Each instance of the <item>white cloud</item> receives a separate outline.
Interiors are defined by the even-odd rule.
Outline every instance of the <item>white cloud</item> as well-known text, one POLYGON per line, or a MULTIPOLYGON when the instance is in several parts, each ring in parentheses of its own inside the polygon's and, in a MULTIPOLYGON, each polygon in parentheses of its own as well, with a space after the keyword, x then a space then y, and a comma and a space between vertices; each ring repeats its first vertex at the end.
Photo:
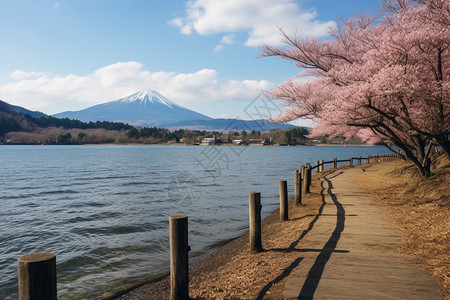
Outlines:
POLYGON ((216 47, 215 46, 214 52, 215 52, 219 51, 223 49, 224 45, 228 44, 229 45, 235 43, 235 35, 233 34, 229 34, 225 36, 224 36, 216 47))
POLYGON ((35 72, 26 72, 21 70, 17 70, 8 75, 12 79, 17 79, 17 80, 34 78, 40 76, 44 74, 45 73, 35 72))
POLYGON ((214 52, 217 52, 223 49, 224 45, 219 43, 214 49, 214 52))
POLYGON ((58 2, 53 5, 53 9, 58 9, 60 7, 60 3, 58 2))
POLYGON ((179 73, 159 71, 153 72, 146 70, 140 62, 130 62, 120 62, 97 69, 93 73, 81 76, 72 74, 64 76, 33 72, 15 71, 9 75, 11 80, 4 84, 0 84, 0 99, 15 105, 19 105, 29 109, 42 111, 51 114, 69 110, 77 110, 123 97, 144 89, 152 89, 157 90, 174 101, 182 105, 193 103, 220 101, 251 100, 262 90, 272 89, 273 85, 267 81, 246 80, 242 81, 234 80, 222 82, 218 79, 218 72, 211 69, 204 69, 191 73, 179 73))
MULTIPOLYGON (((295 0, 229 0, 225 1, 209 0, 191 0, 187 4, 185 17, 173 19, 170 23, 178 27, 183 34, 191 34, 194 30, 201 35, 206 35, 222 33, 235 33, 239 31, 244 31, 248 32, 248 37, 244 44, 247 46, 261 46, 262 44, 277 45, 281 43, 281 37, 279 28, 283 29, 286 33, 291 34, 297 33, 307 37, 317 37, 327 35, 327 28, 336 26, 336 22, 330 21, 324 23, 316 20, 317 13, 314 9, 304 10, 295 0)), ((219 50, 223 44, 218 44, 219 50)))
POLYGON ((233 44, 234 42, 234 35, 232 34, 230 34, 225 36, 221 39, 220 43, 227 44, 233 44))

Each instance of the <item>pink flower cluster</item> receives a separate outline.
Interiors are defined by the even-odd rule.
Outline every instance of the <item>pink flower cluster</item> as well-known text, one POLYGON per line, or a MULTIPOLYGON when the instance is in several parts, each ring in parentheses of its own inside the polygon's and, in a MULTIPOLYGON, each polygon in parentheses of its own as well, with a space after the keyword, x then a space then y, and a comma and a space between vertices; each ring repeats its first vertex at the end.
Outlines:
POLYGON ((297 77, 286 81, 269 93, 271 97, 283 100, 288 105, 281 115, 274 117, 273 121, 284 122, 303 117, 314 120, 318 124, 312 131, 311 136, 328 135, 358 136, 372 143, 381 142, 388 146, 395 145, 425 173, 429 168, 431 154, 426 150, 433 145, 439 145, 448 155, 450 146, 449 140, 450 86, 450 1, 446 0, 392 0, 386 1, 376 15, 362 14, 341 22, 338 28, 330 31, 332 39, 322 41, 289 36, 283 33, 287 46, 279 48, 264 46, 261 56, 276 56, 290 60, 303 70, 297 77), (311 80, 300 80, 306 76, 311 76, 311 80))

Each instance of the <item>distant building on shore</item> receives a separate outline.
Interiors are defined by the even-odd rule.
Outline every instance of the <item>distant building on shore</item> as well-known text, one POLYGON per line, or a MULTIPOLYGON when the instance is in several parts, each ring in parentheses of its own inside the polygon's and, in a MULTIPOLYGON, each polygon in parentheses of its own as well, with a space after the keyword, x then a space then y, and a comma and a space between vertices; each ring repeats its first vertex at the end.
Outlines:
POLYGON ((249 139, 248 144, 255 144, 264 145, 268 144, 265 139, 249 139))
POLYGON ((244 141, 240 139, 235 139, 237 140, 232 140, 232 144, 241 145, 246 145, 245 141, 244 141))
POLYGON ((216 144, 216 136, 212 137, 214 138, 206 138, 201 141, 201 145, 212 145, 216 144))

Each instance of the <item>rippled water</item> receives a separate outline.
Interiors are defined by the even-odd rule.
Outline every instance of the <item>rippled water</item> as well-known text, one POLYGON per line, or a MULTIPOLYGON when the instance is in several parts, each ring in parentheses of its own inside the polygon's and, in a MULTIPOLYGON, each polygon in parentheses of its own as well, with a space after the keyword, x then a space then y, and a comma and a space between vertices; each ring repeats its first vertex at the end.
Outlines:
POLYGON ((264 217, 278 207, 278 180, 287 180, 291 193, 293 181, 293 170, 306 162, 313 163, 317 160, 386 153, 386 149, 381 147, 295 147, 161 146, 109 146, 0 146, 0 299, 17 299, 17 257, 33 252, 48 251, 57 254, 58 294, 60 299, 99 298, 168 271, 169 258, 168 219, 171 214, 187 214, 189 218, 189 242, 194 256, 205 253, 215 244, 243 233, 248 225, 248 192, 261 191, 264 217))

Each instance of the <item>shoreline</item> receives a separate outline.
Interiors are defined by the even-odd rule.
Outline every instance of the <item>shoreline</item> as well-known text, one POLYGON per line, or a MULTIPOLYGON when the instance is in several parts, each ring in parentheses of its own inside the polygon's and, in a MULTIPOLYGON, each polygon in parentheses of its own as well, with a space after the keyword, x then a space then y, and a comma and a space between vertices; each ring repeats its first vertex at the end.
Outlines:
MULTIPOLYGON (((212 265, 216 265, 216 261, 228 260, 236 254, 237 250, 245 247, 249 238, 248 231, 234 238, 227 239, 218 242, 206 252, 200 255, 192 257, 189 257, 189 277, 195 276, 199 276, 198 272, 206 270, 212 265)), ((134 293, 138 292, 139 294, 140 289, 145 289, 147 294, 149 289, 153 297, 160 297, 160 291, 167 292, 167 299, 169 295, 170 283, 169 284, 170 275, 169 271, 162 274, 151 276, 142 282, 102 299, 111 300, 122 299, 141 299, 139 298, 134 298, 134 293)), ((268 219, 273 217, 280 210, 278 209, 269 214, 267 217, 262 220, 262 227, 265 227, 268 219)), ((289 204, 293 203, 292 199, 289 204)))
MULTIPOLYGON (((149 285, 158 285, 159 281, 165 285, 167 280, 167 284, 169 284, 168 279, 169 281, 170 272, 168 271, 163 273, 150 276, 141 282, 131 286, 125 289, 115 293, 102 298, 107 300, 122 299, 121 297, 126 295, 144 286, 149 285)), ((231 238, 220 241, 211 246, 206 252, 196 256, 189 257, 189 268, 191 273, 191 268, 195 268, 198 264, 202 264, 204 260, 208 260, 214 253, 234 242, 234 241, 242 238, 246 236, 248 240, 248 232, 234 238, 231 238)), ((262 222, 263 222, 268 218, 266 217, 262 222)), ((275 213, 274 210, 268 217, 273 213, 275 213)))
MULTIPOLYGON (((214 247, 210 252, 189 259, 190 290, 189 295, 191 299, 209 299, 212 289, 217 298, 230 297, 224 294, 227 290, 223 287, 211 286, 208 291, 201 286, 205 284, 210 284, 214 285, 216 279, 216 274, 221 272, 223 265, 229 263, 233 264, 236 260, 242 261, 239 264, 246 268, 250 264, 255 264, 254 270, 260 266, 266 264, 267 257, 264 256, 269 248, 288 247, 292 242, 282 238, 285 245, 281 244, 277 232, 283 231, 287 225, 293 230, 303 228, 308 231, 308 227, 320 213, 321 199, 319 182, 318 177, 334 171, 334 169, 330 169, 320 174, 314 174, 312 177, 313 180, 312 193, 304 197, 302 206, 295 206, 293 198, 290 196, 289 207, 289 221, 283 222, 279 221, 279 209, 272 211, 267 217, 262 220, 263 253, 250 254, 249 247, 249 235, 248 231, 241 235, 231 240, 218 243, 218 247, 214 247), (204 293, 209 292, 208 296, 204 293), (209 281, 205 278, 211 278, 209 281)), ((170 288, 169 273, 164 276, 160 276, 105 298, 109 300, 169 299, 170 288)), ((264 276, 262 277, 259 284, 252 284, 253 294, 263 289, 266 284, 264 276)), ((242 291, 233 293, 243 295, 248 286, 244 286, 242 291)), ((251 295, 247 295, 245 299, 254 297, 251 295)), ((278 266, 274 266, 274 271, 278 270, 278 266)), ((235 276, 228 273, 223 276, 235 276)))
MULTIPOLYGON (((170 286, 169 279, 170 281, 170 272, 163 273, 165 274, 151 276, 146 280, 122 291, 118 292, 113 295, 102 298, 107 300, 126 299, 145 299, 140 296, 136 296, 135 294, 145 293, 146 296, 151 296, 149 299, 169 298, 170 286)), ((242 235, 233 239, 227 239, 225 244, 222 244, 201 255, 193 257, 189 257, 189 276, 201 276, 198 273, 207 268, 217 260, 226 260, 231 258, 234 254, 233 248, 242 246, 248 239, 248 232, 242 235)))

